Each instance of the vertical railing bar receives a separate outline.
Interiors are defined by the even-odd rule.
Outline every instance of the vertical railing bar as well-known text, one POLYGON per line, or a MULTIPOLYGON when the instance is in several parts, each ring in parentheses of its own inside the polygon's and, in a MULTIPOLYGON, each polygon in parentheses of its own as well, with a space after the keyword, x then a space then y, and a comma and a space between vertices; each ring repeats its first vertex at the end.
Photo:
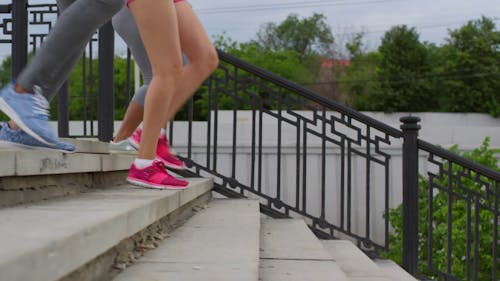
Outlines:
POLYGON ((125 108, 126 109, 130 100, 131 96, 131 74, 130 74, 132 70, 131 67, 131 54, 130 49, 127 48, 127 57, 126 62, 127 60, 126 69, 126 94, 127 96, 125 108))
POLYGON ((323 107, 322 112, 322 148, 321 163, 322 167, 321 174, 321 217, 324 221, 326 217, 325 211, 326 213, 326 111, 325 107, 323 107))
POLYGON ((175 116, 169 121, 168 125, 168 129, 169 137, 168 136, 169 145, 172 146, 174 145, 174 130, 175 116))
POLYGON ((69 137, 69 90, 68 81, 65 81, 59 90, 57 99, 58 99, 57 107, 58 117, 58 133, 59 137, 69 137))
POLYGON ((84 130, 83 135, 87 136, 87 109, 88 111, 87 104, 87 72, 86 68, 87 61, 86 54, 86 50, 84 50, 82 57, 82 82, 83 88, 82 92, 83 92, 82 104, 83 104, 82 108, 83 112, 82 111, 83 119, 83 124, 84 130))
POLYGON ((434 227, 433 227, 434 199, 434 192, 432 184, 433 180, 433 177, 429 177, 428 196, 428 200, 429 204, 428 209, 428 241, 427 266, 428 268, 432 268, 433 264, 432 265, 433 251, 433 231, 434 227))
POLYGON ((261 101, 259 104, 260 105, 259 116, 258 138, 258 157, 257 162, 258 160, 258 178, 257 182, 259 191, 260 193, 262 189, 262 182, 263 172, 262 168, 263 156, 263 106, 264 106, 261 101))
POLYGON ((192 126, 193 128, 194 110, 194 96, 193 96, 189 99, 188 118, 188 151, 187 155, 190 160, 192 157, 192 142, 193 136, 192 131, 193 133, 192 126))
POLYGON ((498 271, 499 261, 498 259, 499 255, 498 250, 498 246, 500 242, 499 240, 500 238, 498 234, 498 229, 500 217, 499 210, 499 182, 495 181, 494 188, 494 211, 493 242, 493 264, 492 268, 493 272, 493 276, 492 280, 498 280, 498 271))
MULTIPOLYGON (((255 179, 256 173, 255 169, 256 161, 256 113, 255 104, 253 104, 252 107, 252 133, 251 154, 251 187, 254 191, 255 189, 255 179)), ((257 188, 259 193, 261 192, 261 188, 259 185, 257 188)))
POLYGON ((308 122, 304 121, 304 124, 302 132, 303 132, 303 141, 302 139, 303 144, 302 148, 303 150, 302 165, 302 196, 302 209, 305 214, 307 211, 307 123, 308 122))
POLYGON ((296 176, 296 205, 295 207, 298 211, 300 208, 300 159, 301 155, 300 146, 301 145, 300 138, 301 127, 299 118, 297 118, 297 123, 296 144, 296 168, 295 172, 296 176))
POLYGON ((345 164, 346 166, 345 156, 346 158, 345 151, 345 138, 342 137, 341 141, 341 145, 340 149, 341 149, 340 155, 341 159, 340 158, 341 166, 341 170, 340 197, 341 202, 340 200, 341 229, 345 229, 346 225, 345 210, 345 205, 346 197, 345 199, 346 194, 345 189, 345 175, 346 171, 345 164))
POLYGON ((447 219, 447 227, 448 231, 447 236, 447 273, 450 274, 452 273, 452 240, 453 212, 452 214, 453 206, 453 172, 452 170, 453 162, 449 161, 448 172, 447 170, 448 178, 448 186, 447 184, 448 199, 447 210, 448 208, 447 219))
MULTIPOLYGON (((475 206, 474 207, 474 256, 474 280, 477 281, 478 279, 479 261, 480 257, 479 252, 479 217, 480 212, 479 209, 480 199, 478 195, 475 195, 474 202, 475 206)), ((451 232, 451 229, 448 231, 451 232)))
POLYGON ((467 281, 469 281, 471 277, 471 270, 470 272, 471 264, 471 239, 469 234, 471 233, 471 201, 472 201, 470 192, 468 192, 467 194, 466 225, 466 275, 467 281))
POLYGON ((213 83, 214 76, 213 75, 209 78, 207 88, 208 89, 207 94, 207 108, 208 106, 207 112, 208 116, 207 117, 207 133, 206 158, 206 163, 207 169, 210 169, 211 157, 211 140, 212 120, 211 111, 212 105, 213 83))
POLYGON ((347 152, 347 204, 347 231, 351 233, 351 226, 352 220, 351 216, 352 206, 352 175, 352 143, 348 141, 347 152))
POLYGON ((369 239, 370 237, 371 232, 370 225, 370 214, 371 214, 370 210, 371 206, 370 197, 371 190, 370 181, 371 169, 370 165, 371 147, 370 139, 371 135, 371 131, 369 126, 367 124, 366 129, 366 156, 367 154, 366 161, 366 200, 366 204, 365 217, 366 215, 365 228, 366 226, 365 232, 366 238, 369 239))
MULTIPOLYGON (((238 103, 238 99, 234 97, 233 110, 233 127, 232 142, 233 140, 232 147, 232 172, 231 174, 233 179, 237 178, 236 177, 236 153, 237 131, 237 117, 238 103)), ((236 96, 238 95, 238 69, 236 68, 234 72, 235 78, 233 85, 233 91, 236 96)), ((240 190, 243 192, 243 189, 240 190)))
POLYGON ((385 245, 388 249, 389 245, 389 207, 390 209, 389 204, 390 197, 389 199, 390 187, 389 181, 390 177, 389 164, 389 160, 386 156, 385 167, 385 206, 385 210, 384 211, 386 215, 385 220, 385 229, 384 227, 385 233, 385 245))
MULTIPOLYGON (((213 170, 215 171, 217 170, 217 166, 218 138, 218 129, 219 121, 218 117, 219 111, 218 113, 219 107, 219 93, 220 92, 216 91, 214 99, 214 129, 213 136, 214 140, 213 149, 213 170)), ((218 84, 217 82, 216 85, 218 84)))
POLYGON ((89 104, 85 106, 87 111, 89 111, 90 119, 90 135, 94 137, 94 119, 93 108, 94 94, 94 90, 93 69, 93 39, 91 39, 89 45, 89 98, 89 104))
POLYGON ((277 193, 276 197, 277 199, 281 199, 281 168, 282 138, 282 88, 278 88, 278 118, 277 145, 277 193))
POLYGON ((11 15, 12 19, 12 41, 11 45, 12 63, 12 77, 17 77, 22 70, 26 64, 28 59, 28 13, 27 9, 28 1, 26 0, 13 0, 12 3, 11 15))
POLYGON ((98 137, 100 141, 108 142, 113 139, 114 123, 114 113, 115 105, 114 84, 114 30, 111 22, 109 21, 99 28, 98 42, 98 57, 99 61, 98 66, 98 93, 97 97, 98 121, 98 137))

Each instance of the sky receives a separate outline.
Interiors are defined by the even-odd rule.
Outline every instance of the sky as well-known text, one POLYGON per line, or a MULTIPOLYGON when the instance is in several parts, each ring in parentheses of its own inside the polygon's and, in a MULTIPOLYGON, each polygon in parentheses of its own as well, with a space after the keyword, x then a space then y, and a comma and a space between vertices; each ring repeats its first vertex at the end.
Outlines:
MULTIPOLYGON (((494 19, 498 29, 500 29, 500 2, 496 0, 333 0, 326 1, 304 0, 221 0, 214 1, 203 0, 189 0, 208 33, 212 37, 223 33, 234 41, 245 42, 255 38, 257 31, 266 23, 272 22, 280 23, 289 15, 294 13, 301 17, 309 17, 314 13, 321 13, 326 17, 338 44, 343 45, 357 33, 361 31, 365 33, 364 39, 365 47, 369 50, 377 49, 382 35, 392 26, 404 24, 416 28, 421 40, 435 43, 439 45, 443 43, 448 34, 448 30, 458 28, 470 20, 478 19, 483 15, 494 19)), ((116 52, 122 55, 125 51, 125 43, 118 37, 116 43, 116 52)), ((5 44, 0 44, 0 58, 10 54, 10 47, 5 44)), ((44 3, 55 3, 55 0, 30 0, 31 4, 44 3)), ((0 0, 0 4, 10 3, 12 0, 0 0)))

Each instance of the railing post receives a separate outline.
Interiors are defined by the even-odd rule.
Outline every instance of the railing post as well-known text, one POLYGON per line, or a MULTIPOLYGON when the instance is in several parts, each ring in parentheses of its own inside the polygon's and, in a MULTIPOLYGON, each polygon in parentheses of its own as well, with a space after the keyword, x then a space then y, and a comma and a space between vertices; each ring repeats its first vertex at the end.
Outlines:
POLYGON ((16 77, 21 71, 27 62, 28 48, 28 13, 27 8, 28 0, 13 0, 12 3, 12 42, 11 46, 12 62, 12 77, 16 77))
POLYGON ((417 144, 418 140, 418 132, 420 128, 418 124, 421 118, 414 116, 406 116, 399 119, 402 123, 401 128, 403 132, 403 198, 403 245, 402 254, 403 268, 414 277, 417 273, 418 257, 418 148, 417 144))
POLYGON ((58 95, 58 109, 57 107, 58 113, 58 133, 59 137, 69 137, 69 88, 67 80, 60 89, 58 95))
POLYGON ((99 76, 98 99, 98 140, 107 142, 111 140, 113 136, 114 110, 114 90, 113 92, 114 84, 114 31, 110 21, 99 29, 99 76))

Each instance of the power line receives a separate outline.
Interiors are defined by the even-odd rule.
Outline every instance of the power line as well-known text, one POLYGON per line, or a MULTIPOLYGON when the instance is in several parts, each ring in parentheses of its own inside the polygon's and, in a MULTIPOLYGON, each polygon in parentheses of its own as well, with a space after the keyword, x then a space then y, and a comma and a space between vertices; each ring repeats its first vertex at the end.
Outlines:
POLYGON ((237 12, 248 12, 261 11, 281 9, 288 9, 309 8, 313 7, 336 6, 348 6, 359 5, 376 4, 392 2, 401 2, 406 0, 368 0, 364 1, 319 1, 297 2, 278 4, 249 5, 245 6, 217 7, 213 8, 195 9, 197 13, 204 14, 234 13, 237 12))

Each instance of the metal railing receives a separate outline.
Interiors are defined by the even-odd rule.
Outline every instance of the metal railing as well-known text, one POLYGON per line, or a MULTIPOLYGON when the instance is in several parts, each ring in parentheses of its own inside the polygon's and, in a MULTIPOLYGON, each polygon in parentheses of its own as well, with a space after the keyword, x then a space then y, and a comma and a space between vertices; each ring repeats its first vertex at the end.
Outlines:
MULTIPOLYGON (((366 251, 379 251, 389 248, 389 215, 391 190, 402 189, 403 247, 403 267, 414 276, 420 275, 422 261, 430 273, 440 280, 498 280, 499 254, 498 224, 500 215, 498 210, 500 174, 419 139, 419 119, 415 117, 402 118, 401 131, 318 95, 307 89, 219 50, 220 66, 189 101, 184 111, 183 123, 187 126, 185 132, 178 129, 179 120, 170 123, 169 137, 172 141, 175 135, 186 133, 187 149, 184 159, 190 168, 186 173, 190 175, 214 177, 216 191, 231 197, 252 197, 260 200, 262 212, 275 217, 303 217, 318 236, 326 238, 350 238, 366 251), (419 178, 419 157, 422 153, 428 155, 427 165, 436 167, 428 172, 425 186, 419 178), (435 222, 437 205, 446 202, 446 225, 437 232, 435 222), (403 163, 394 163, 390 149, 403 143, 403 163), (403 181, 400 185, 389 181, 393 168, 402 165, 403 181), (454 219, 454 212, 462 206, 466 213, 464 230, 454 219), (428 210, 423 234, 418 211, 422 204, 426 204, 428 210), (463 243, 466 252, 463 257, 456 256, 455 243, 463 243), (445 251, 445 266, 437 265, 438 254, 445 251), (491 260, 485 260, 479 254, 486 249, 491 252, 491 260), (222 142, 229 145, 230 151, 219 151, 222 142), (319 178, 319 184, 311 186, 311 178, 319 178), (479 238, 485 233, 490 237, 485 242, 479 238), (312 150, 318 151, 320 156, 313 158, 312 150), (249 156, 248 161, 242 161, 242 155, 249 156), (375 237, 374 232, 382 233, 382 237, 375 237)), ((111 139, 113 131, 113 46, 113 29, 108 25, 99 30, 99 87, 82 90, 81 102, 91 100, 101 106, 97 118, 99 122, 97 136, 104 141, 111 139)), ((0 5, 0 13, 11 13, 13 20, 5 19, 0 25, 0 29, 9 39, 0 39, 0 43, 12 43, 13 70, 14 76, 27 61, 27 38, 43 38, 27 35, 28 17, 37 13, 54 13, 53 8, 39 12, 54 4, 30 6, 26 0, 16 0, 10 5, 0 5)), ((69 136, 68 89, 67 84, 59 96, 59 132, 61 136, 69 136)), ((91 66, 83 72, 82 80, 87 81, 87 75, 93 76, 91 66)), ((89 57, 93 59, 93 40, 88 47, 89 57)), ((95 136, 95 128, 91 128, 91 132, 83 136, 95 136)))

